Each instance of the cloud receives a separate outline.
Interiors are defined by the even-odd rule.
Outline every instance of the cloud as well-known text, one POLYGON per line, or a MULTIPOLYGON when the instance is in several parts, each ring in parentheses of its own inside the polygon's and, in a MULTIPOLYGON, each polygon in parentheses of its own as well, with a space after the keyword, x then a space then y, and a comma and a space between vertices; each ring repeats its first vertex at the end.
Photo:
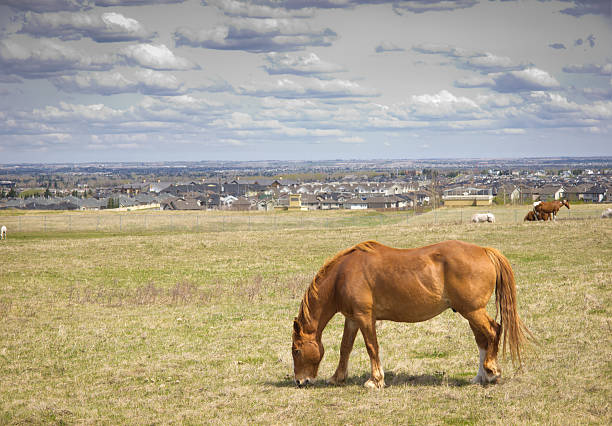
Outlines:
POLYGON ((560 83, 547 72, 534 67, 523 70, 498 74, 493 76, 494 83, 493 90, 500 92, 510 92, 533 91, 556 89, 560 89, 560 83))
POLYGON ((581 46, 584 42, 582 38, 580 38, 574 41, 574 46, 581 46))
POLYGON ((169 4, 182 3, 187 0, 95 0, 96 6, 108 7, 129 6, 157 5, 158 4, 169 4))
POLYGON ((475 112, 478 112, 480 108, 474 101, 466 97, 458 97, 445 90, 443 90, 438 93, 433 95, 426 94, 422 95, 413 95, 408 102, 401 104, 394 112, 397 117, 406 118, 433 119, 438 119, 442 118, 449 119, 458 119, 466 115, 470 115, 475 112))
POLYGON ((387 41, 381 41, 375 48, 376 53, 392 52, 397 51, 405 51, 405 49, 398 46, 391 42, 387 41))
POLYGON ((489 52, 466 49, 446 44, 424 43, 413 46, 412 50, 424 54, 440 55, 452 59, 459 67, 485 73, 497 72, 515 70, 526 68, 527 64, 515 62, 509 57, 496 55, 489 52))
POLYGON ((43 40, 30 48, 11 40, 0 40, 0 69, 4 74, 20 76, 27 79, 53 77, 53 76, 73 74, 78 71, 90 70, 95 71, 110 70, 117 59, 109 55, 89 56, 72 48, 67 45, 48 40, 43 40))
POLYGON ((297 10, 291 10, 287 9, 281 5, 275 4, 268 5, 264 4, 256 4, 248 2, 233 0, 206 0, 202 3, 219 8, 226 16, 257 18, 276 18, 278 19, 295 17, 305 18, 314 16, 314 8, 304 8, 297 10))
POLYGON ((128 78, 119 72, 97 73, 80 74, 73 76, 65 76, 53 78, 52 83, 59 89, 66 92, 93 93, 103 95, 110 95, 122 93, 133 93, 138 92, 150 95, 178 95, 185 92, 184 85, 173 75, 148 69, 136 71, 134 77, 128 78))
POLYGON ((492 73, 482 76, 472 76, 457 80, 454 83, 455 87, 464 88, 488 87, 495 91, 504 93, 545 90, 555 90, 561 87, 559 82, 547 72, 534 67, 521 70, 498 73, 492 73))
POLYGON ((328 74, 344 71, 344 68, 335 64, 321 60, 315 53, 310 53, 298 56, 294 55, 273 52, 266 55, 264 59, 268 63, 263 67, 270 75, 285 74, 291 74, 305 76, 315 76, 322 77, 328 74))
POLYGON ((186 58, 178 57, 164 44, 140 44, 128 46, 120 50, 119 55, 124 58, 130 64, 158 70, 182 70, 199 69, 199 66, 186 58))
POLYGON ((41 13, 64 11, 72 11, 74 12, 93 7, 95 1, 91 0, 3 0, 2 3, 16 9, 26 11, 31 11, 41 13))
POLYGON ((451 11, 459 9, 471 8, 479 2, 475 0, 408 0, 401 2, 393 2, 393 9, 396 13, 401 14, 404 12, 420 13, 429 12, 438 12, 451 11))
POLYGON ((27 12, 24 17, 24 21, 19 32, 27 33, 36 37, 57 37, 63 40, 77 40, 83 37, 88 37, 98 42, 145 41, 150 39, 156 35, 148 31, 136 20, 114 12, 100 14, 90 13, 70 13, 66 12, 42 14, 27 12))
POLYGON ((483 53, 473 50, 461 48, 446 44, 432 43, 421 43, 413 46, 412 50, 413 50, 419 53, 428 54, 439 54, 447 57, 454 58, 466 58, 478 56, 483 54, 483 53))
POLYGON ((563 67, 563 71, 567 73, 578 73, 593 74, 597 75, 606 76, 612 75, 612 61, 603 65, 593 64, 571 64, 567 66, 563 67))
POLYGON ((554 43, 547 45, 551 48, 559 50, 560 49, 566 49, 566 46, 562 43, 554 43))
POLYGON ((264 97, 271 96, 281 98, 335 98, 358 97, 371 97, 379 95, 378 91, 361 86, 357 83, 347 80, 342 80, 338 79, 330 80, 308 79, 301 83, 288 79, 279 79, 275 84, 245 85, 238 87, 238 94, 260 97, 264 97))
POLYGON ((587 37, 587 41, 588 41, 591 48, 593 48, 595 45, 595 38, 593 34, 591 34, 587 37))
POLYGON ((300 50, 310 46, 329 46, 337 38, 337 34, 330 29, 316 30, 311 29, 308 23, 302 20, 292 19, 266 19, 238 18, 231 20, 228 24, 209 29, 196 30, 185 27, 177 29, 174 34, 175 41, 177 46, 185 45, 189 46, 223 50, 241 50, 258 53, 267 52, 300 50))
POLYGON ((588 14, 601 15, 609 17, 611 16, 612 1, 606 0, 562 0, 560 1, 573 3, 573 6, 561 10, 562 13, 576 17, 580 17, 588 14))

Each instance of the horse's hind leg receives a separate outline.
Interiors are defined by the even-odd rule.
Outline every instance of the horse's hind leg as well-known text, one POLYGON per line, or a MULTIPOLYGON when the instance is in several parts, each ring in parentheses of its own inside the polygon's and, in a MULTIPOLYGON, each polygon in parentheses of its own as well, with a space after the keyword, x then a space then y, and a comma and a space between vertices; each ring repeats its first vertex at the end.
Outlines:
POLYGON ((496 382, 501 375, 501 370, 497 362, 497 356, 501 331, 501 326, 494 321, 483 308, 463 315, 468 321, 475 337, 479 350, 480 359, 479 360, 479 368, 477 376, 471 382, 478 383, 483 384, 496 382))
POLYGON ((348 366, 348 361, 359 327, 357 323, 349 318, 345 318, 345 322, 343 335, 340 350, 340 358, 338 366, 334 374, 330 379, 329 382, 333 384, 339 384, 344 382, 347 376, 348 366))

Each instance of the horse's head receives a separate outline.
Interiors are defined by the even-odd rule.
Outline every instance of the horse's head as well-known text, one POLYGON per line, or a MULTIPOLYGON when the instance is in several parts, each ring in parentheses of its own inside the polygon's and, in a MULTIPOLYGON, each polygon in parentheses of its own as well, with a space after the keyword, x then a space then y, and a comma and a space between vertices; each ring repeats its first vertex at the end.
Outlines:
POLYGON ((564 199, 563 201, 562 199, 562 205, 566 206, 569 210, 570 208, 570 206, 568 201, 564 199))
POLYGON ((319 365, 324 353, 324 349, 322 343, 315 340, 315 333, 309 334, 305 334, 297 318, 293 322, 292 354, 294 363, 294 376, 297 386, 301 387, 313 382, 317 375, 319 365))

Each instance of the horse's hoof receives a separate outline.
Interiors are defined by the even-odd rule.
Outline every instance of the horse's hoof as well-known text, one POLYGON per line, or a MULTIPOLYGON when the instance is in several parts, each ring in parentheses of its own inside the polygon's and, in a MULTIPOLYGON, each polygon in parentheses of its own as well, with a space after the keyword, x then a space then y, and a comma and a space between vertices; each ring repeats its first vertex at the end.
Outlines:
POLYGON ((369 379, 363 386, 369 389, 380 389, 384 388, 384 381, 378 382, 374 381, 373 379, 369 379))
POLYGON ((328 379, 327 383, 331 385, 339 385, 344 384, 345 380, 345 378, 340 378, 340 379, 335 376, 333 376, 329 379, 328 379))

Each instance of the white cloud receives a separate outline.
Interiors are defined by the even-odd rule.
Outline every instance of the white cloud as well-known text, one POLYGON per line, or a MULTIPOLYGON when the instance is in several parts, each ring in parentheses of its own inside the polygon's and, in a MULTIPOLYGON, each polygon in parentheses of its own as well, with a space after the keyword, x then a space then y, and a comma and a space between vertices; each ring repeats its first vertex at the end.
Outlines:
POLYGON ((412 119, 416 118, 425 119, 445 119, 452 120, 457 119, 466 115, 471 116, 480 110, 479 106, 471 99, 464 97, 458 97, 445 90, 443 90, 438 93, 433 95, 426 94, 412 96, 408 102, 402 103, 397 106, 392 110, 395 116, 402 118, 412 119))
POLYGON ((60 75, 72 74, 81 70, 106 70, 111 69, 115 62, 115 58, 109 55, 89 56, 70 47, 70 46, 45 39, 32 46, 27 46, 8 39, 0 40, 0 68, 4 74, 12 74, 27 78, 42 78, 60 75))
POLYGON ((404 51, 405 49, 389 41, 382 41, 375 47, 375 51, 378 53, 391 52, 404 51))
POLYGON ((323 76, 326 74, 339 72, 345 70, 341 66, 321 60, 315 53, 309 53, 302 55, 296 55, 273 52, 266 55, 265 59, 268 65, 264 65, 264 69, 270 74, 290 74, 308 76, 323 76))
POLYGON ((275 84, 243 85, 238 88, 239 94, 261 97, 272 96, 282 98, 298 98, 302 97, 315 98, 335 98, 358 97, 367 97, 378 96, 379 93, 375 90, 361 86, 357 83, 347 80, 336 79, 332 80, 306 79, 302 83, 287 79, 279 79, 275 84))
POLYGON ((315 14, 313 8, 304 8, 296 10, 290 10, 278 5, 253 4, 255 3, 233 0, 206 0, 206 5, 214 6, 221 10, 225 15, 234 16, 256 18, 285 18, 298 17, 302 18, 311 17, 315 14))
POLYGON ((139 44, 125 47, 120 51, 119 55, 125 58, 128 63, 157 70, 180 70, 199 69, 199 66, 188 59, 176 56, 165 44, 139 44))
POLYGON ((185 92, 183 85, 174 75, 167 73, 146 69, 140 69, 135 72, 134 75, 128 78, 119 72, 113 72, 101 73, 97 72, 70 76, 62 76, 51 79, 52 83, 59 89, 68 92, 91 93, 103 95, 110 95, 122 93, 132 93, 139 92, 144 94, 157 95, 177 95, 185 92))
POLYGON ((144 41, 151 39, 155 34, 148 31, 136 20, 114 12, 100 14, 94 13, 70 13, 66 12, 41 14, 28 12, 25 16, 20 32, 27 33, 36 37, 57 37, 63 40, 76 40, 87 36, 97 42, 144 41))
POLYGON ((534 67, 523 70, 507 72, 493 75, 494 84, 493 89, 499 92, 511 92, 532 91, 558 89, 560 88, 560 83, 546 71, 534 67))
POLYGON ((177 46, 185 45, 195 47, 225 50, 243 50, 251 52, 266 52, 300 50, 309 46, 329 46, 337 38, 337 34, 330 29, 316 30, 311 29, 308 23, 303 20, 293 19, 267 19, 237 18, 231 19, 228 24, 215 27, 211 29, 196 30, 184 27, 175 31, 174 36, 177 46))

